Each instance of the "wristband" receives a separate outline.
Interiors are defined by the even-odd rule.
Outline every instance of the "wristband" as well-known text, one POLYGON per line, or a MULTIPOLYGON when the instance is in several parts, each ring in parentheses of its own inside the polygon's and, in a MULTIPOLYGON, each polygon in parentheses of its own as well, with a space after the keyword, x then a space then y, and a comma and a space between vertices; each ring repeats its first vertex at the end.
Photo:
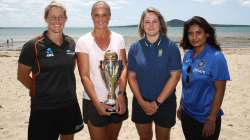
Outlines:
POLYGON ((123 93, 125 92, 120 91, 119 90, 117 95, 119 95, 117 96, 124 95, 123 93))
POLYGON ((155 101, 158 107, 161 105, 161 104, 156 98, 155 101))

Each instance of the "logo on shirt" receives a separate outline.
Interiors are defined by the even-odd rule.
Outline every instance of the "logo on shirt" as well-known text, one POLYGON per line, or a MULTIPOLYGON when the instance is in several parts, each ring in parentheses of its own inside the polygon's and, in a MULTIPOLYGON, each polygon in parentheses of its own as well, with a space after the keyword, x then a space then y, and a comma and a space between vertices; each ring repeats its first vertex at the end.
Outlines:
POLYGON ((192 59, 188 59, 184 60, 185 63, 190 64, 192 63, 192 59))
POLYGON ((205 65, 205 61, 204 60, 200 60, 199 64, 198 62, 198 67, 200 68, 204 66, 205 65))
POLYGON ((163 51, 161 47, 159 50, 158 48, 158 57, 161 57, 163 53, 163 51))
POLYGON ((46 51, 46 57, 53 57, 54 55, 54 54, 51 48, 47 48, 46 51))
POLYGON ((200 62, 199 62, 194 70, 194 72, 197 72, 204 75, 205 74, 207 73, 204 68, 205 66, 205 60, 200 60, 200 62))
POLYGON ((66 54, 69 55, 75 55, 75 52, 70 50, 66 50, 66 54))
POLYGON ((82 129, 84 127, 83 124, 78 124, 80 125, 76 125, 74 129, 74 131, 78 131, 82 129))

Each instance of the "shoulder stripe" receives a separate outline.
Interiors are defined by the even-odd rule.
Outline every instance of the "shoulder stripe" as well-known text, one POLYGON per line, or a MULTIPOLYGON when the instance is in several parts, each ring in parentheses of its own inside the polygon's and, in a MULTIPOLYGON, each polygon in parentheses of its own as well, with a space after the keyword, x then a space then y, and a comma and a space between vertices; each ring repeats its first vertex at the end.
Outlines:
POLYGON ((38 68, 38 71, 33 75, 36 76, 40 73, 40 63, 38 58, 39 54, 38 50, 37 49, 37 44, 43 40, 45 38, 42 36, 41 36, 37 37, 37 38, 33 47, 34 47, 35 57, 38 68))

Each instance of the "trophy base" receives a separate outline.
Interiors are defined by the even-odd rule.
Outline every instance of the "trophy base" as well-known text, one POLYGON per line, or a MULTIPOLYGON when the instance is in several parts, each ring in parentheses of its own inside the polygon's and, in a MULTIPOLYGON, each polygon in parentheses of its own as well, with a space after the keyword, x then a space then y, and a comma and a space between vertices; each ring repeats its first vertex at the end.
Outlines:
POLYGON ((113 108, 106 109, 106 112, 109 112, 113 114, 118 113, 116 111, 115 104, 114 106, 110 106, 113 108))
POLYGON ((109 100, 106 100, 104 103, 107 105, 111 106, 111 108, 105 110, 107 111, 105 112, 116 113, 116 107, 115 100, 111 100, 113 99, 109 100))

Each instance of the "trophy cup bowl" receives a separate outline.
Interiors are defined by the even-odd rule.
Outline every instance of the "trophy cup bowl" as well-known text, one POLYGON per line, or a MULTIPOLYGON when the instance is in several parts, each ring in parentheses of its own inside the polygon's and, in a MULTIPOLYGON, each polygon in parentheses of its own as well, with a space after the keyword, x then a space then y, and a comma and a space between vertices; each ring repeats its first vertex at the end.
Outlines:
POLYGON ((101 60, 100 63, 100 71, 105 84, 108 91, 108 95, 106 100, 104 103, 112 107, 113 108, 107 109, 107 112, 116 113, 116 97, 115 90, 117 86, 119 75, 119 64, 118 57, 117 53, 109 50, 105 52, 104 56, 104 60, 101 60))

